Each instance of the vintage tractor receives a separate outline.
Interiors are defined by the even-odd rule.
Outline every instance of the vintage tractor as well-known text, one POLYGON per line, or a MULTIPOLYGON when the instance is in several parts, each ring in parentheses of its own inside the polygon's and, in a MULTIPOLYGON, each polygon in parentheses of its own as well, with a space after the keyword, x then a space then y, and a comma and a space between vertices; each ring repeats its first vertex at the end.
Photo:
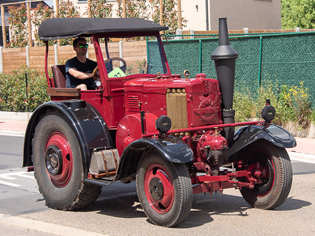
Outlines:
POLYGON ((290 148, 296 145, 295 139, 288 131, 271 123, 276 111, 269 103, 261 111, 264 120, 240 123, 234 123, 233 97, 235 65, 238 54, 229 44, 226 18, 219 19, 219 45, 211 56, 215 63, 218 80, 208 78, 201 73, 190 79, 188 72, 183 79, 180 75, 171 73, 159 32, 168 29, 156 23, 141 19, 112 19, 63 18, 45 20, 39 28, 39 37, 46 42, 46 56, 45 67, 48 86, 47 91, 51 98, 51 102, 44 103, 34 111, 28 125, 25 137, 23 167, 34 167, 35 175, 40 191, 49 207, 61 210, 77 210, 93 204, 101 192, 102 186, 107 186, 117 181, 125 183, 136 181, 136 187, 139 200, 146 215, 155 224, 168 227, 177 225, 185 220, 189 215, 193 200, 193 194, 220 192, 227 188, 239 189, 245 200, 253 207, 264 209, 275 209, 287 199, 292 183, 292 169, 290 160, 285 148, 290 148), (65 88, 65 65, 53 65, 53 79, 48 76, 48 41, 79 36, 92 38, 98 65, 93 74, 96 80, 96 90, 83 90, 72 88, 65 88), (146 70, 141 74, 136 74, 127 70, 128 66, 123 58, 110 58, 109 46, 111 38, 144 37, 156 38, 155 51, 159 59, 149 61, 146 70), (103 59, 102 46, 107 58, 103 59), (235 126, 241 127, 235 132, 235 126))

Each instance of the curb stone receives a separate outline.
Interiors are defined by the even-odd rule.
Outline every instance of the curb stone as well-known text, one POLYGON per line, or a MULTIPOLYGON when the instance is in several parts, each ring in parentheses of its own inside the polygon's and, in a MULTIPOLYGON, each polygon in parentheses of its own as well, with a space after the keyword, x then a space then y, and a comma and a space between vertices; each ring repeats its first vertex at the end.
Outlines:
POLYGON ((13 121, 11 120, 18 121, 28 121, 30 118, 33 112, 12 112, 4 111, 0 111, 0 120, 8 120, 13 121))
POLYGON ((293 152, 288 152, 289 155, 291 160, 294 160, 304 162, 315 164, 315 155, 310 154, 306 154, 293 152))
POLYGON ((21 131, 16 131, 4 130, 0 130, 0 135, 15 136, 19 137, 23 137, 25 136, 25 132, 21 131))

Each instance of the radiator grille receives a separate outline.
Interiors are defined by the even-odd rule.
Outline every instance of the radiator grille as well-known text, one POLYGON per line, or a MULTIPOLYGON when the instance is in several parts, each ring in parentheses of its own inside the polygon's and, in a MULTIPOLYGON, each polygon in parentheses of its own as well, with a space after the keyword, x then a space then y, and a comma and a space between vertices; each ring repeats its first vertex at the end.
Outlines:
POLYGON ((172 121, 172 125, 171 130, 178 129, 188 128, 187 113, 187 105, 186 100, 187 102, 185 90, 181 88, 177 89, 168 89, 166 94, 167 112, 167 116, 171 118, 172 121))
POLYGON ((137 96, 131 95, 133 96, 129 96, 128 99, 128 108, 129 112, 139 112, 140 110, 139 101, 139 97, 137 96))

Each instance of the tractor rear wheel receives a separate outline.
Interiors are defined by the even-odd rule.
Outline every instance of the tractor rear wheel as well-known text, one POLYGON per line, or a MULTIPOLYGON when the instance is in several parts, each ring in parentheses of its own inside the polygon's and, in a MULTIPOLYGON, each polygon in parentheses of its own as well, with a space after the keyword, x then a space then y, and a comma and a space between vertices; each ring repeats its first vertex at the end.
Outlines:
POLYGON ((88 206, 95 202, 98 196, 101 192, 102 187, 84 183, 84 176, 82 155, 79 143, 74 132, 66 121, 57 113, 51 113, 44 116, 37 125, 33 141, 33 155, 34 173, 41 193, 46 201, 46 205, 52 208, 62 210, 74 210, 83 208, 88 206))
POLYGON ((181 163, 174 163, 170 162, 155 152, 150 152, 141 158, 138 168, 136 179, 136 183, 138 196, 144 211, 147 216, 154 224, 169 227, 174 226, 180 223, 188 217, 192 204, 192 199, 193 201, 191 179, 186 165, 181 163))

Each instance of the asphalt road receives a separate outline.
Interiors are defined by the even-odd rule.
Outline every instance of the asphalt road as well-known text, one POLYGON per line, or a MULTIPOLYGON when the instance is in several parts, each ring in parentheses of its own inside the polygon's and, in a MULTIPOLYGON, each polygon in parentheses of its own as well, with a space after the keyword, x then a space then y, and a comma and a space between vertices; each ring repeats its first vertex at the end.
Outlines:
POLYGON ((23 152, 23 142, 24 138, 23 137, 15 136, 10 136, 0 135, 0 170, 5 169, 13 168, 22 167, 22 163, 21 159, 23 152))
POLYGON ((32 173, 27 173, 21 168, 22 160, 23 137, 0 136, 0 213, 46 222, 53 223, 56 227, 66 226, 75 229, 81 229, 108 235, 241 235, 315 235, 314 215, 315 209, 315 164, 292 161, 294 173, 293 184, 289 197, 282 205, 275 210, 262 210, 251 208, 243 199, 238 190, 232 189, 224 190, 223 195, 215 194, 211 196, 202 194, 194 195, 193 207, 189 216, 182 224, 173 228, 164 228, 153 225, 144 214, 138 201, 134 183, 128 184, 117 183, 107 187, 103 187, 102 192, 96 203, 86 209, 78 211, 60 211, 52 210, 46 207, 42 197, 38 192, 37 185, 32 173))

